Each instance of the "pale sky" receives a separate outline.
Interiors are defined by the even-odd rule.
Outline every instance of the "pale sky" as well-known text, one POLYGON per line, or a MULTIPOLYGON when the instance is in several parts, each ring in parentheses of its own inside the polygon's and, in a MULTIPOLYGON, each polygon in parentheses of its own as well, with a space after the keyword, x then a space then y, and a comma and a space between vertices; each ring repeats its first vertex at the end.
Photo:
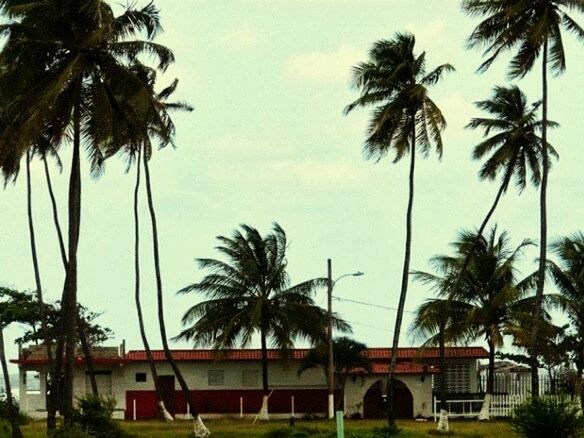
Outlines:
MULTIPOLYGON (((496 183, 480 183, 476 173, 481 164, 470 160, 471 148, 481 140, 480 133, 462 129, 471 117, 479 115, 472 102, 488 98, 494 85, 506 85, 505 70, 508 58, 502 57, 488 74, 476 75, 481 53, 465 50, 465 40, 477 21, 464 17, 456 0, 330 1, 227 1, 157 0, 165 31, 158 40, 174 50, 177 61, 160 84, 161 88, 177 76, 180 81, 176 97, 195 106, 195 112, 175 115, 177 149, 156 152, 151 165, 158 216, 168 332, 174 336, 181 330, 180 317, 198 298, 194 296, 175 296, 178 289, 203 278, 194 261, 195 257, 215 257, 216 235, 228 235, 241 223, 251 224, 265 234, 276 220, 289 234, 289 270, 293 283, 326 274, 326 258, 333 258, 334 276, 358 270, 365 272, 364 277, 343 279, 335 288, 335 296, 397 307, 404 249, 407 187, 407 161, 394 164, 389 159, 376 164, 363 158, 362 148, 369 112, 361 109, 346 117, 341 110, 358 95, 348 84, 350 66, 367 59, 367 50, 375 40, 392 38, 397 31, 412 31, 417 37, 416 52, 426 51, 429 68, 448 61, 458 69, 431 90, 431 96, 442 109, 449 125, 444 134, 444 155, 441 163, 434 155, 417 163, 411 269, 427 270, 430 256, 447 252, 459 229, 478 226, 498 190, 496 183)), ((82 221, 79 254, 79 300, 93 310, 104 312, 99 322, 115 330, 114 346, 126 338, 128 349, 142 349, 134 306, 132 194, 135 168, 125 175, 122 160, 111 159, 99 181, 83 175, 82 221)), ((550 78, 550 118, 562 124, 549 138, 561 155, 549 179, 549 233, 550 239, 579 230, 583 200, 581 104, 584 90, 580 85, 584 66, 583 49, 566 35, 568 70, 561 78, 550 78)), ((15 185, 8 185, 0 197, 3 229, 0 251, 3 255, 2 284, 20 289, 35 288, 29 247, 23 174, 15 185)), ((61 297, 63 274, 41 165, 33 167, 35 218, 45 296, 52 301, 61 297)), ((514 242, 539 236, 538 193, 530 187, 520 197, 511 189, 494 218, 500 229, 509 230, 514 242)), ((335 301, 335 310, 353 324, 355 338, 373 347, 390 346, 396 312, 335 301)), ((155 309, 155 294, 147 210, 143 209, 142 243, 143 301, 151 346, 160 348, 155 309)), ((53 171, 62 220, 65 225, 69 149, 61 151, 66 166, 62 176, 53 171)), ((532 102, 540 97, 539 68, 518 83, 532 102)), ((431 295, 426 287, 411 282, 406 307, 411 310, 431 295)), ((526 252, 522 265, 524 275, 536 269, 537 249, 526 252)), ((15 326, 6 331, 9 356, 17 355, 13 341, 23 330, 15 326)), ((406 312, 400 345, 416 344, 408 332, 411 314, 406 312)), ((326 305, 324 289, 315 297, 318 304, 326 305)), ((187 343, 174 343, 175 348, 187 348, 187 343)))

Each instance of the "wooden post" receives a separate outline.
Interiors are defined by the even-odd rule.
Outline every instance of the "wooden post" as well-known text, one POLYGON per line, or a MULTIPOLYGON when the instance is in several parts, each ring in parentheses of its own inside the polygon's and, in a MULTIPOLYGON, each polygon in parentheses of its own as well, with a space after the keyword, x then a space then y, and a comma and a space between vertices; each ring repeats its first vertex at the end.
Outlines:
POLYGON ((133 421, 136 421, 137 417, 136 416, 136 399, 133 399, 133 421))
POLYGON ((243 418, 243 398, 241 395, 240 400, 240 418, 243 418))
POLYGON ((291 396, 291 417, 294 417, 295 415, 295 411, 294 396, 291 396))

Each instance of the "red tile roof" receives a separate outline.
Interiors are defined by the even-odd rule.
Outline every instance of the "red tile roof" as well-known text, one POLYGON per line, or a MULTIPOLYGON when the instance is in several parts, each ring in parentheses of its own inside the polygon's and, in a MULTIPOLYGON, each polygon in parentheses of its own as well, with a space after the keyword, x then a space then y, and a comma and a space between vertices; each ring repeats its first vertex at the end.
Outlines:
MULTIPOLYGON (((261 349, 233 349, 220 352, 212 350, 172 350, 173 358, 178 361, 219 360, 261 360, 261 349)), ((483 347, 448 347, 445 351, 446 357, 453 358, 467 358, 471 359, 488 358, 488 353, 483 347)), ((420 359, 431 359, 440 357, 438 348, 399 348, 398 353, 398 359, 409 359, 413 360, 420 359)), ((367 357, 372 360, 389 360, 391 357, 391 348, 368 348, 366 352, 367 357)), ((146 352, 141 350, 127 352, 126 358, 131 361, 142 361, 146 360, 146 352)), ((288 351, 292 360, 299 360, 305 357, 310 350, 308 349, 296 349, 288 351)), ((268 349, 268 360, 277 360, 281 358, 281 354, 280 350, 268 349)), ((152 353, 155 361, 165 361, 164 352, 160 350, 154 350, 152 353)))
MULTIPOLYGON (((406 363, 397 363, 396 370, 396 374, 431 374, 438 373, 438 369, 434 366, 430 366, 413 363, 406 363)), ((388 374, 389 370, 389 363, 375 363, 372 365, 371 374, 388 374)))
MULTIPOLYGON (((488 352, 482 347, 447 347, 445 350, 445 356, 452 358, 469 358, 473 359, 484 358, 488 358, 488 352)), ((439 358, 439 348, 398 348, 398 359, 424 359, 439 358)), ((367 357, 370 359, 387 359, 391 358, 391 348, 367 348, 367 357)))
MULTIPOLYGON (((173 358, 177 361, 205 361, 226 360, 230 361, 249 360, 261 360, 261 349, 231 349, 217 352, 213 350, 172 350, 173 358)), ((418 360, 439 358, 438 348, 399 348, 397 358, 407 360, 418 360)), ((446 349, 446 357, 453 358, 464 358, 475 359, 488 357, 488 353, 483 347, 450 347, 446 349)), ((107 363, 120 363, 139 362, 147 360, 145 350, 135 350, 129 352, 122 357, 112 352, 108 357, 103 356, 95 359, 96 362, 107 363)), ((388 361, 391 357, 391 348, 368 348, 366 352, 367 357, 373 361, 380 362, 388 361)), ((46 355, 36 354, 10 361, 19 364, 39 365, 47 363, 46 355)), ((289 351, 291 360, 300 360, 308 354, 309 349, 294 349, 289 351)), ((278 360, 282 357, 280 350, 268 349, 268 360, 278 360)), ((163 350, 153 350, 152 354, 155 361, 165 361, 165 356, 163 350)), ((414 372, 413 364, 408 365, 399 363, 408 372, 414 372)), ((83 356, 76 356, 77 363, 84 363, 83 356)))

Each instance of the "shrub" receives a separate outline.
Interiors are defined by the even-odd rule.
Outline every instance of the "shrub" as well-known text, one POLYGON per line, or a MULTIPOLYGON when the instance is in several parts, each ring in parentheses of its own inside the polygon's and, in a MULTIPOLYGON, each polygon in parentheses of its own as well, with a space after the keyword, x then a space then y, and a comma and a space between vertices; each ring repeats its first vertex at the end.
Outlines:
POLYGON ((87 432, 90 436, 98 438, 123 438, 128 436, 111 417, 112 412, 115 405, 115 399, 91 395, 87 395, 78 399, 78 410, 75 414, 74 421, 83 431, 87 432))
MULTIPOLYGON (((7 399, 2 399, 4 400, 0 400, 0 419, 4 419, 9 420, 10 418, 10 407, 9 403, 7 399)), ((16 408, 18 412, 18 422, 21 426, 28 422, 28 418, 23 414, 19 410, 18 404, 14 400, 13 403, 16 408)))
POLYGON ((556 397, 535 397, 530 399, 515 410, 512 425, 515 431, 521 436, 527 438, 544 438, 548 437, 559 438, 572 438, 578 436, 579 432, 584 428, 584 419, 580 413, 578 405, 570 401, 566 398, 556 397))

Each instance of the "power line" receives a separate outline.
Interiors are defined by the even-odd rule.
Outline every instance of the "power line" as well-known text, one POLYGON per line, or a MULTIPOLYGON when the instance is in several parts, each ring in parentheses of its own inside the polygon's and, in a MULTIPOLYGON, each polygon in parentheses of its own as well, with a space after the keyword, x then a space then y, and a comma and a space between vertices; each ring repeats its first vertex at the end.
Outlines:
POLYGON ((392 331, 390 329, 378 327, 379 326, 374 326, 372 325, 359 322, 352 321, 351 324, 352 324, 365 327, 367 328, 374 329, 380 331, 386 332, 387 333, 391 333, 392 331))
MULTIPOLYGON (((362 301, 346 298, 341 298, 333 295, 333 299, 337 301, 346 302, 362 305, 370 307, 377 308, 385 310, 397 311, 398 309, 395 307, 386 306, 362 301)), ((414 314, 417 312, 405 309, 404 310, 405 312, 414 314)))

